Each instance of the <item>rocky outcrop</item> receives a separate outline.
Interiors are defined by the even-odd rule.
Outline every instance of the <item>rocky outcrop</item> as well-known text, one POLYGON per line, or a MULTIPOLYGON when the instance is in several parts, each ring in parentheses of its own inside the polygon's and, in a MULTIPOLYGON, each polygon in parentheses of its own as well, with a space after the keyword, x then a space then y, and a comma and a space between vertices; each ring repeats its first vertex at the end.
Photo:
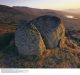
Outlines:
POLYGON ((15 34, 15 43, 18 49, 19 54, 26 55, 39 55, 39 54, 41 51, 46 49, 42 38, 39 31, 37 29, 34 25, 30 25, 25 22, 20 23, 17 27, 17 30, 15 34))
POLYGON ((18 25, 17 30, 15 34, 15 41, 16 45, 18 48, 19 53, 25 55, 37 55, 41 53, 39 52, 44 52, 44 50, 49 49, 57 48, 61 47, 60 48, 64 46, 64 42, 65 30, 64 26, 61 20, 60 19, 60 18, 54 16, 50 16, 46 15, 47 16, 42 16, 37 18, 33 20, 28 23, 23 22, 18 25))
POLYGON ((48 49, 52 48, 51 49, 53 48, 62 47, 64 43, 64 41, 65 29, 63 24, 60 18, 54 16, 50 16, 47 15, 43 16, 42 16, 35 19, 30 22, 30 24, 31 24, 35 25, 41 34, 42 37, 46 46, 46 48, 50 48, 48 49))

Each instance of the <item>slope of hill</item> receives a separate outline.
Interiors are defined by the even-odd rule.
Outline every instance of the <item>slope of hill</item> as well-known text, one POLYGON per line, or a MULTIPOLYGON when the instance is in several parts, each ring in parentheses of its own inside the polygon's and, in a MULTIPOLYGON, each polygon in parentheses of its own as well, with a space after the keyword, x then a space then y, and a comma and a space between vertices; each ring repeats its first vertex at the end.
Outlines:
POLYGON ((25 15, 21 12, 11 7, 3 5, 0 5, 0 35, 1 33, 10 32, 14 32, 16 28, 16 24, 20 21, 22 20, 26 20, 27 19, 26 15, 25 15))
POLYGON ((34 8, 24 7, 16 6, 12 7, 1 5, 0 6, 0 24, 3 23, 10 23, 8 24, 12 23, 10 24, 15 23, 16 23, 21 20, 25 20, 29 21, 39 16, 48 15, 56 16, 61 18, 62 19, 63 19, 65 26, 68 30, 68 28, 71 29, 80 29, 79 22, 80 22, 80 18, 79 15, 67 12, 54 10, 44 9, 38 9, 34 8), (78 19, 71 18, 73 19, 70 18, 67 18, 66 15, 67 15, 71 16, 69 15, 74 16, 78 19))
POLYGON ((39 9, 27 7, 14 6, 13 8, 23 13, 28 16, 30 17, 27 19, 33 20, 31 19, 35 18, 39 16, 48 15, 55 15, 53 16, 57 15, 55 16, 59 15, 55 13, 57 12, 53 10, 43 9, 39 9))
POLYGON ((3 5, 0 5, 0 25, 2 23, 6 24, 4 23, 9 23, 7 24, 12 23, 10 24, 15 23, 16 23, 20 20, 26 18, 24 15, 24 14, 17 10, 11 7, 3 5))
POLYGON ((22 7, 16 6, 14 7, 12 7, 19 11, 23 13, 28 16, 28 20, 30 20, 39 16, 48 15, 56 16, 61 18, 62 19, 63 19, 65 26, 67 29, 73 29, 78 30, 76 29, 80 30, 80 24, 79 26, 80 19, 79 15, 76 14, 63 11, 52 10, 46 9, 38 9, 26 7, 22 7), (77 18, 78 19, 71 18, 67 18, 66 15, 73 16, 77 18))
POLYGON ((6 13, 19 14, 20 12, 13 8, 8 6, 2 5, 0 5, 0 12, 6 13))

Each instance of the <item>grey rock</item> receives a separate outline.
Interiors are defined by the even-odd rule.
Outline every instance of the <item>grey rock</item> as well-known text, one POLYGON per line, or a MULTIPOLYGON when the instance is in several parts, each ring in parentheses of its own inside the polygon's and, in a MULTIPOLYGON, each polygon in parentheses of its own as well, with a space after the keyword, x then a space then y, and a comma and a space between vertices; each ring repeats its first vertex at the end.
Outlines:
POLYGON ((42 37, 46 46, 46 48, 56 48, 60 46, 64 41, 65 31, 64 25, 61 20, 60 18, 54 16, 50 16, 46 15, 45 16, 41 16, 37 18, 32 20, 30 23, 31 24, 35 25, 41 34, 42 37))
POLYGON ((19 54, 26 55, 39 55, 39 54, 41 51, 46 49, 46 48, 43 41, 40 33, 34 25, 30 25, 25 22, 20 23, 17 27, 17 29, 15 33, 15 43, 18 49, 19 54))

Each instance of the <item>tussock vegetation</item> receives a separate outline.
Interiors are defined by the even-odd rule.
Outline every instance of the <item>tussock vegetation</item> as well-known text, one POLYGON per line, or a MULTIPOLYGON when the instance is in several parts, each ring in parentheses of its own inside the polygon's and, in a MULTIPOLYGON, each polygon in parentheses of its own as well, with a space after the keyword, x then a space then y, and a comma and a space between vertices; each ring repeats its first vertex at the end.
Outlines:
POLYGON ((60 48, 52 49, 47 49, 46 51, 42 52, 41 53, 39 56, 34 56, 36 55, 30 56, 23 56, 18 54, 17 49, 14 42, 14 33, 6 33, 2 35, 0 35, 0 67, 3 68, 78 68, 76 67, 80 68, 80 47, 75 43, 73 43, 73 40, 71 38, 67 37, 65 37, 64 42, 63 44, 61 41, 62 45, 61 43, 60 48))
MULTIPOLYGON (((80 51, 79 51, 80 49, 77 45, 73 44, 71 40, 67 38, 65 38, 65 44, 62 44, 66 46, 63 48, 49 49, 45 50, 47 51, 41 52, 42 53, 38 56, 34 56, 36 55, 30 56, 22 56, 18 54, 17 49, 14 44, 15 43, 10 43, 6 46, 3 48, 4 49, 0 51, 0 67, 2 68, 6 67, 4 68, 76 68, 78 67, 79 69, 80 65, 80 51)), ((8 36, 11 34, 7 34, 8 36)))
MULTIPOLYGON (((54 68, 70 68, 75 67, 73 68, 79 67, 80 61, 80 50, 79 52, 80 48, 78 46, 74 46, 76 45, 71 42, 69 41, 72 41, 66 38, 65 40, 65 44, 66 43, 64 48, 60 48, 54 49, 50 50, 52 49, 47 49, 47 51, 46 52, 42 52, 41 55, 41 61, 40 59, 39 63, 41 67, 54 68)), ((63 45, 64 45, 64 44, 63 43, 63 45)))

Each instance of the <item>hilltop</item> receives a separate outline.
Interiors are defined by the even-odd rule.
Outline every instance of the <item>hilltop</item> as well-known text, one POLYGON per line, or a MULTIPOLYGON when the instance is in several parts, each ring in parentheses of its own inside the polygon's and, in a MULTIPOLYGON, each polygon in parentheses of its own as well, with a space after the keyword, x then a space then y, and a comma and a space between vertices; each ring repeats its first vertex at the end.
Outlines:
MULTIPOLYGON (((3 5, 0 5, 0 67, 3 68, 7 67, 8 68, 25 68, 27 67, 32 68, 37 67, 41 68, 39 67, 46 68, 54 68, 52 67, 58 68, 56 67, 61 68, 66 67, 70 68, 72 67, 77 68, 75 67, 80 67, 80 35, 79 37, 80 33, 80 16, 76 14, 67 12, 66 11, 62 11, 46 9, 39 9, 27 7, 17 6, 11 7, 3 5), (65 45, 63 44, 60 46, 65 46, 65 48, 48 49, 42 53, 41 54, 40 59, 36 58, 36 56, 22 56, 17 52, 17 48, 16 48, 14 39, 15 37, 15 32, 17 28, 15 27, 22 21, 26 21, 28 23, 30 22, 34 24, 36 25, 38 23, 43 23, 42 21, 36 20, 36 24, 35 22, 31 22, 32 21, 34 21, 37 17, 42 16, 44 15, 55 16, 60 18, 63 23, 65 31, 65 35, 64 39, 65 37, 64 43, 65 41, 65 45)), ((44 31, 43 26, 40 30, 38 27, 39 30, 44 31)), ((59 31, 58 31, 54 34, 57 35, 55 34, 59 32, 59 31)), ((47 29, 48 29, 46 25, 45 27, 47 29)), ((61 31, 63 29, 58 29, 61 31)), ((37 31, 34 29, 33 27, 34 31, 37 31)), ((41 36, 43 34, 42 32, 41 36)), ((46 23, 48 22, 43 22, 46 23)), ((50 21, 49 23, 51 24, 50 21)), ((49 30, 51 30, 50 28, 49 30)), ((64 31, 63 32, 64 34, 64 31)))

